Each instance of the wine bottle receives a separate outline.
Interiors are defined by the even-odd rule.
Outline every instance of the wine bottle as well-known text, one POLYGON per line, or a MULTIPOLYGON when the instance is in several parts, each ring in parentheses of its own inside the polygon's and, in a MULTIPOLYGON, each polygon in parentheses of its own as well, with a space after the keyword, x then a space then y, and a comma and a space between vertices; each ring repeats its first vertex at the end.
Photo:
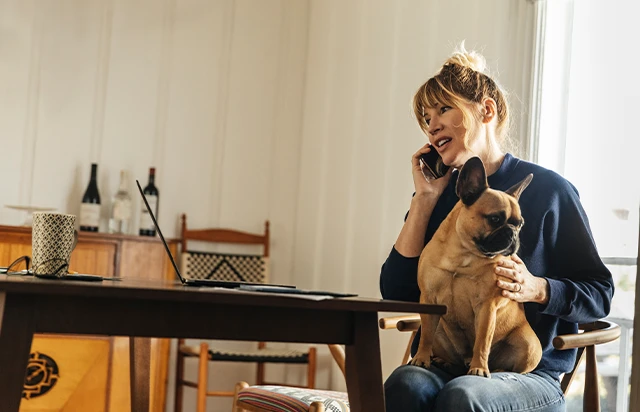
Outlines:
POLYGON ((98 232, 100 216, 100 211, 101 203, 97 183, 97 164, 92 162, 91 169, 91 175, 90 180, 82 198, 80 213, 80 230, 83 231, 98 232))
MULTIPOLYGON (((149 180, 148 185, 144 188, 143 192, 156 219, 158 219, 159 192, 155 184, 155 168, 149 168, 149 180)), ((140 221, 139 234, 143 236, 155 236, 157 231, 143 201, 140 216, 140 221)))
POLYGON ((125 170, 121 170, 120 175, 120 180, 119 189, 113 197, 109 224, 109 233, 129 234, 132 211, 132 201, 128 190, 129 182, 129 173, 125 170))

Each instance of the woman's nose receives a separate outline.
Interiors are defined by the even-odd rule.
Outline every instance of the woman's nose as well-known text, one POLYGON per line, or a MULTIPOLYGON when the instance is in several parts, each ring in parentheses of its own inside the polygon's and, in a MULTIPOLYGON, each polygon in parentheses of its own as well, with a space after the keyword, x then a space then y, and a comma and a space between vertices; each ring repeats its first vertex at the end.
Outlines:
POLYGON ((436 118, 432 118, 430 121, 428 131, 429 134, 433 135, 440 131, 441 130, 441 126, 439 122, 436 118))

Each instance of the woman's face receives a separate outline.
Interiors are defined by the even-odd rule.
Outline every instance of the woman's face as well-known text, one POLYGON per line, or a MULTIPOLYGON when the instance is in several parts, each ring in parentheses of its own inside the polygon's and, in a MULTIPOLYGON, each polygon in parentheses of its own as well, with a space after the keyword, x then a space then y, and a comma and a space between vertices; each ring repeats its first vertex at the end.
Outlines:
POLYGON ((428 126, 428 137, 432 145, 440 154, 445 164, 453 167, 460 168, 473 154, 467 148, 469 143, 464 141, 467 131, 463 124, 463 114, 461 110, 455 107, 437 104, 436 107, 426 109, 424 119, 428 126))

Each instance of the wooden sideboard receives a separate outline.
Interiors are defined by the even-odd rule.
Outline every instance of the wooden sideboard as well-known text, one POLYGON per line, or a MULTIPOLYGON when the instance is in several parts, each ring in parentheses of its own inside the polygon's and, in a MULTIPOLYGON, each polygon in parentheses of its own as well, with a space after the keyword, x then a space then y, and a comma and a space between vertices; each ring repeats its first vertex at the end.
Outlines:
MULTIPOLYGON (((129 373, 129 346, 127 337, 51 335, 36 335, 32 347, 32 356, 35 362, 32 374, 37 382, 38 362, 54 361, 57 374, 44 385, 32 385, 28 399, 23 397, 20 412, 68 412, 84 410, 111 412, 130 412, 129 373)), ((78 243, 71 256, 70 270, 81 273, 132 278, 176 279, 175 272, 160 240, 155 237, 149 237, 79 232, 78 243)), ((151 380, 151 411, 164 412, 166 401, 170 339, 152 339, 151 380)), ((18 257, 31 254, 31 227, 0 226, 0 266, 6 266, 18 257)), ((172 239, 167 241, 173 254, 176 258, 179 241, 172 239)))

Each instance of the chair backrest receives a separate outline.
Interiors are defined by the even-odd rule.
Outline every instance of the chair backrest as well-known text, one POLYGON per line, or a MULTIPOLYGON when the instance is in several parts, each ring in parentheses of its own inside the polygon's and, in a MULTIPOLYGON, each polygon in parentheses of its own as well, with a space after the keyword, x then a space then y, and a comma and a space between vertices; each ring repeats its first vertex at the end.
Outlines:
POLYGON ((224 228, 188 229, 186 214, 182 214, 181 247, 181 272, 187 278, 197 279, 236 280, 251 282, 267 283, 269 279, 269 244, 270 240, 269 221, 265 221, 264 233, 258 234, 224 228), (188 240, 220 244, 241 244, 262 246, 262 254, 241 254, 198 251, 188 250, 188 240))

